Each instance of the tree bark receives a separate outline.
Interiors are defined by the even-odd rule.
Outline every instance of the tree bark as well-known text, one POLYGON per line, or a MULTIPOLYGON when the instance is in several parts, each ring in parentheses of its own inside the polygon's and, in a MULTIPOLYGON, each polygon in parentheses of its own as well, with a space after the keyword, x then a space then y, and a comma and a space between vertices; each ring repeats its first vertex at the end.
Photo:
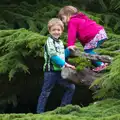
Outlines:
MULTIPOLYGON (((81 84, 86 86, 89 87, 91 86, 92 82, 96 79, 101 76, 101 73, 96 73, 91 70, 88 68, 84 68, 83 70, 79 71, 74 70, 70 68, 66 68, 68 67, 64 68, 63 67, 61 74, 62 78, 66 79, 78 85, 82 85, 81 84)), ((82 52, 78 49, 75 49, 75 51, 71 50, 71 56, 85 57, 90 60, 100 61, 105 62, 110 64, 112 62, 112 58, 110 56, 104 55, 99 55, 95 54, 97 55, 93 55, 86 53, 82 52)), ((97 87, 99 86, 93 86, 95 87, 91 89, 95 90, 96 88, 97 87)))
POLYGON ((111 63, 113 59, 113 58, 107 55, 100 55, 96 54, 92 55, 88 53, 82 52, 77 48, 76 47, 75 51, 71 50, 71 56, 75 56, 78 57, 76 56, 80 57, 84 57, 90 60, 101 61, 107 63, 111 63))
MULTIPOLYGON (((99 72, 99 74, 92 71, 92 70, 85 68, 81 71, 77 71, 70 68, 65 67, 64 69, 63 67, 61 74, 62 78, 74 83, 78 85, 84 85, 88 87, 90 87, 93 81, 98 77, 100 77, 101 74, 99 72)), ((91 90, 96 90, 96 86, 95 85, 92 89, 91 87, 91 90)))

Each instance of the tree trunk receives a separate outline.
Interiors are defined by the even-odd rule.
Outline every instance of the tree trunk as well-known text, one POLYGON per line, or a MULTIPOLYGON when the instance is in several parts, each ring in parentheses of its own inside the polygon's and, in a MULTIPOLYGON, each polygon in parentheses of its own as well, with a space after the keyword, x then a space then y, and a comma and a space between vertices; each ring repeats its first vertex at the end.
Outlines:
MULTIPOLYGON (((88 87, 90 87, 93 81, 98 77, 100 77, 101 74, 99 72, 99 74, 92 71, 92 70, 85 68, 81 71, 77 71, 70 68, 65 67, 67 68, 63 68, 61 74, 61 75, 63 79, 67 79, 67 80, 72 82, 78 85, 84 85, 88 87)), ((95 85, 92 89, 91 87, 91 90, 96 90, 96 86, 95 85)))
MULTIPOLYGON (((82 84, 86 86, 90 87, 92 83, 96 78, 101 76, 101 73, 96 73, 91 70, 88 68, 84 68, 83 70, 79 71, 74 70, 70 68, 66 68, 68 67, 64 68, 63 67, 61 74, 61 75, 63 78, 73 82, 74 83, 78 85, 81 85, 82 84)), ((92 60, 105 62, 110 64, 112 62, 112 58, 110 56, 104 55, 99 55, 95 54, 97 55, 93 55, 86 53, 82 52, 81 53, 79 49, 75 49, 75 51, 71 50, 71 56, 86 57, 88 59, 92 60)), ((95 88, 92 89, 94 90, 96 89, 96 85, 95 88)))
POLYGON ((82 52, 77 48, 76 47, 75 51, 71 50, 71 56, 85 57, 90 60, 101 61, 107 63, 111 63, 113 59, 114 58, 109 57, 111 56, 105 55, 100 55, 96 54, 92 55, 88 53, 82 52))

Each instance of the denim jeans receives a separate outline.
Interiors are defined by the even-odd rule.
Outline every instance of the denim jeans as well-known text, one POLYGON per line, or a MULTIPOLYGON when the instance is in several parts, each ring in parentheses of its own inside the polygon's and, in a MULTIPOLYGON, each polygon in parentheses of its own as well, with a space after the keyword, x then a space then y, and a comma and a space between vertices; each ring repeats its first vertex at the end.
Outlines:
POLYGON ((75 89, 75 85, 71 83, 70 83, 66 80, 62 79, 61 74, 61 72, 45 72, 44 75, 44 83, 42 89, 42 91, 38 99, 37 112, 37 113, 41 113, 44 112, 45 107, 47 102, 47 100, 50 94, 52 89, 55 85, 55 84, 59 84, 66 88, 66 90, 63 97, 61 102, 61 106, 63 106, 71 103, 73 94, 74 94, 75 89))

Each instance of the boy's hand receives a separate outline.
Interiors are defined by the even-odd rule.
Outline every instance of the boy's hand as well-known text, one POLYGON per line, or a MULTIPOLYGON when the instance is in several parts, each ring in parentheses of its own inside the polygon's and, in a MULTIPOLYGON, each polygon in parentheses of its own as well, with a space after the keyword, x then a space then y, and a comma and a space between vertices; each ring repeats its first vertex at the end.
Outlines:
POLYGON ((75 51, 76 46, 74 45, 70 46, 67 48, 70 49, 74 51, 75 51))
POLYGON ((67 67, 71 68, 75 70, 76 68, 76 67, 67 63, 65 63, 65 67, 67 67))

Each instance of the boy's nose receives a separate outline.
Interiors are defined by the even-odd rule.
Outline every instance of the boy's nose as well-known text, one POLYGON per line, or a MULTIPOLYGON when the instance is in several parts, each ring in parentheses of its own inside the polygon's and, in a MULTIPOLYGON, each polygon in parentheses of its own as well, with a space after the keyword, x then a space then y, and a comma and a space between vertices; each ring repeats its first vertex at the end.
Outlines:
POLYGON ((56 30, 55 32, 58 33, 60 32, 56 30))

